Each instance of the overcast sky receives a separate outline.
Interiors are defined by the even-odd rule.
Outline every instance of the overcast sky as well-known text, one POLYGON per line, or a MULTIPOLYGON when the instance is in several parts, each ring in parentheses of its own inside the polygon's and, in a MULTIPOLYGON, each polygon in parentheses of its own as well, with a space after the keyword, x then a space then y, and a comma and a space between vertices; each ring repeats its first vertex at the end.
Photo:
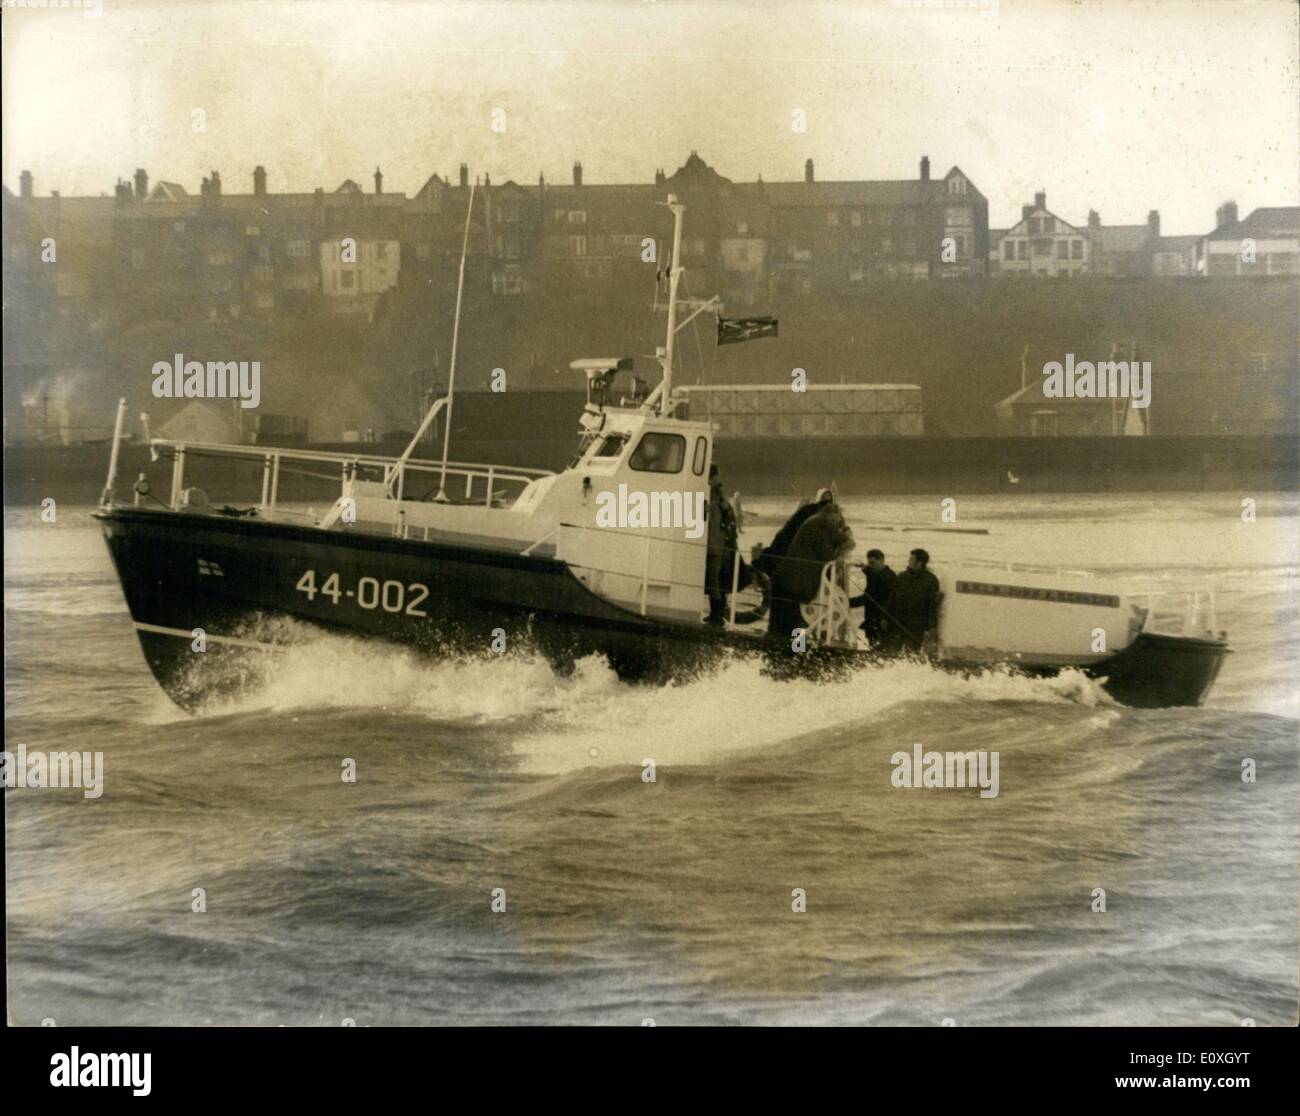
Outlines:
POLYGON ((1300 47, 1295 0, 997 0, 997 15, 896 6, 897 0, 738 2, 695 0, 236 0, 170 0, 161 4, 103 0, 103 14, 15 9, 6 0, 3 16, 3 179, 16 192, 19 169, 34 171, 37 193, 100 194, 138 167, 197 192, 200 177, 216 167, 228 192, 250 192, 252 167, 266 165, 271 191, 332 189, 349 176, 369 190, 375 165, 383 167, 386 190, 414 193, 431 172, 454 175, 461 160, 495 181, 567 180, 577 158, 588 182, 650 181, 657 166, 672 172, 693 149, 733 180, 796 180, 811 156, 819 179, 908 178, 927 153, 937 176, 958 164, 989 198, 991 224, 1009 226, 1035 190, 1047 190, 1049 209, 1078 224, 1096 207, 1106 223, 1141 223, 1158 207, 1166 234, 1205 231, 1222 200, 1237 199, 1243 215, 1259 205, 1296 205, 1300 188, 1300 47), (191 128, 194 108, 206 112, 206 133, 191 128), (505 132, 492 131, 493 109, 505 109, 505 132), (796 109, 806 114, 806 133, 792 128, 796 109))

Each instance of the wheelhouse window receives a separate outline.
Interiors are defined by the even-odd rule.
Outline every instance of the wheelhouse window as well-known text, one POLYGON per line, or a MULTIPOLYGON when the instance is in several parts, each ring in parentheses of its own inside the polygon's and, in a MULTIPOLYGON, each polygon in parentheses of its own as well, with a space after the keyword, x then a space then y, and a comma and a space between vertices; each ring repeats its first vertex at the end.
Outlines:
POLYGON ((652 432, 644 435, 640 441, 629 462, 630 467, 634 470, 669 474, 681 472, 685 456, 685 439, 682 435, 652 432))
POLYGON ((694 475, 698 476, 703 474, 707 452, 707 438, 700 436, 697 440, 693 457, 692 468, 694 475))
POLYGON ((605 436, 602 440, 594 453, 592 458, 606 458, 617 457, 622 451, 628 440, 627 435, 622 433, 613 433, 605 436))

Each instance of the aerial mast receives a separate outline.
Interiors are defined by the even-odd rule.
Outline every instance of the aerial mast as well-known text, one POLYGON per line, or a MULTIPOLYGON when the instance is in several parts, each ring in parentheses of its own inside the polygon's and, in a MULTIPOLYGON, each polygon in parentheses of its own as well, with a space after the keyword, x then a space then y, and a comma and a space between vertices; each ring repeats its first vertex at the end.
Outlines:
POLYGON ((669 296, 667 312, 667 333, 664 355, 661 359, 663 374, 660 389, 660 412, 666 416, 671 415, 673 408, 671 396, 675 339, 677 328, 678 287, 683 268, 679 265, 685 205, 679 202, 676 195, 669 194, 665 204, 674 215, 673 245, 669 263, 669 296))

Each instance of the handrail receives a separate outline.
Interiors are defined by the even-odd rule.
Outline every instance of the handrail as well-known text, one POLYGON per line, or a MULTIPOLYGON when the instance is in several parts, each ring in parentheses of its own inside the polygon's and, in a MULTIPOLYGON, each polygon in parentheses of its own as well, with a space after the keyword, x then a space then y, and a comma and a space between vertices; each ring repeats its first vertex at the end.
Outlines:
MULTIPOLYGON (((162 438, 154 438, 149 441, 150 448, 159 447, 263 458, 270 455, 277 455, 287 459, 348 464, 352 463, 381 468, 395 463, 400 459, 390 456, 332 451, 308 450, 289 447, 261 446, 237 444, 193 442, 162 438)), ((448 462, 448 466, 458 470, 473 469, 485 471, 492 468, 500 476, 503 471, 535 478, 554 474, 553 470, 494 465, 486 463, 448 462)), ((425 471, 438 471, 442 463, 422 458, 410 458, 406 463, 406 467, 421 468, 425 471)))

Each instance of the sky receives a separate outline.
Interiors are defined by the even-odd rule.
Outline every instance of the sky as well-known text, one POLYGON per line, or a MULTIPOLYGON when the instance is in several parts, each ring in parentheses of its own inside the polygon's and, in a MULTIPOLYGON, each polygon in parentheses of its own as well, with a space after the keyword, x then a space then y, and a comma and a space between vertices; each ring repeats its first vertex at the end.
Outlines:
POLYGON ((414 193, 434 171, 453 178, 461 161, 497 182, 569 181, 573 161, 582 160, 585 182, 649 182, 658 167, 671 174, 693 150, 734 181, 797 181, 811 157, 819 180, 913 178, 925 153, 936 177, 959 165, 989 199, 992 226, 1011 226, 1036 190, 1046 190, 1049 209, 1077 225, 1095 208, 1105 224, 1139 224, 1159 208, 1165 234, 1205 232, 1222 201, 1235 199, 1243 216, 1256 207, 1300 203, 1300 34, 1295 0, 974 0, 979 6, 927 9, 921 0, 745 0, 163 0, 61 0, 84 9, 37 10, 2 0, 3 180, 16 193, 20 169, 32 169, 38 193, 101 194, 139 167, 197 193, 201 177, 218 168, 226 192, 251 192, 253 166, 265 165, 271 192, 331 189, 350 177, 369 190, 378 165, 387 191, 414 193), (203 110, 205 131, 194 130, 194 109, 203 110))

